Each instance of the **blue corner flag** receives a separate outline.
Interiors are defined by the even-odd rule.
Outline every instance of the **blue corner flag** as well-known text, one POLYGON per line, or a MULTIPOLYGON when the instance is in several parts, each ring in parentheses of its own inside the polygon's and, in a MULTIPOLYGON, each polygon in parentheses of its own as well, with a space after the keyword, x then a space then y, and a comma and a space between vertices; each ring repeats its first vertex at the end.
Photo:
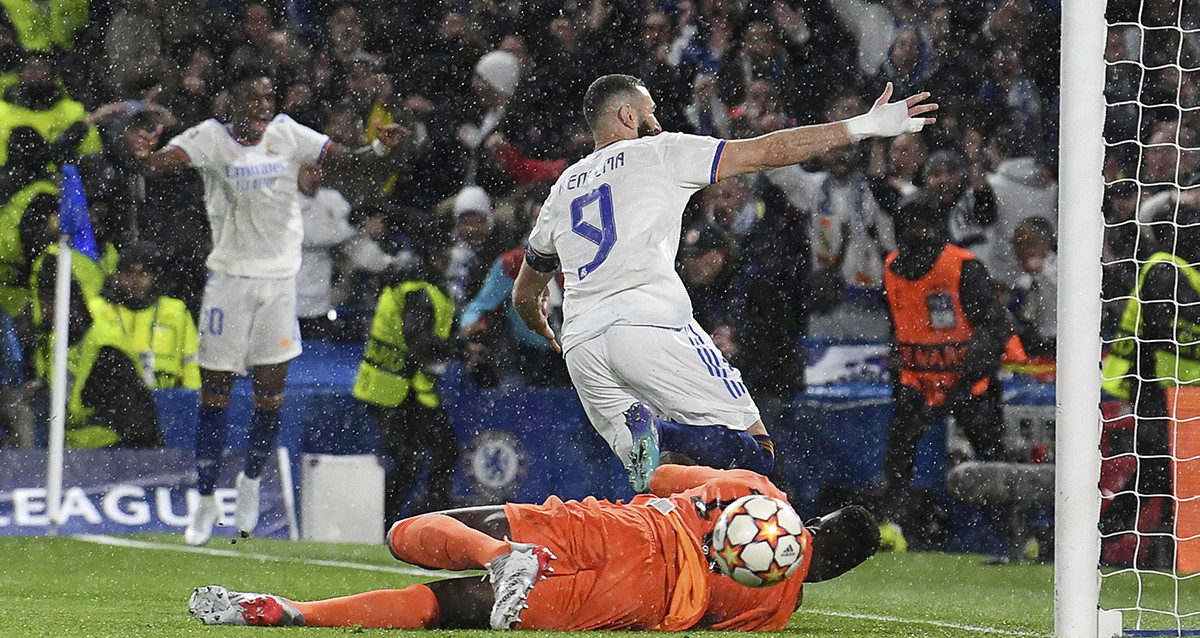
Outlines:
POLYGON ((92 230, 88 208, 81 177, 76 167, 71 164, 63 164, 62 169, 63 180, 61 187, 59 222, 60 233, 70 235, 73 248, 93 261, 98 261, 100 256, 92 230))

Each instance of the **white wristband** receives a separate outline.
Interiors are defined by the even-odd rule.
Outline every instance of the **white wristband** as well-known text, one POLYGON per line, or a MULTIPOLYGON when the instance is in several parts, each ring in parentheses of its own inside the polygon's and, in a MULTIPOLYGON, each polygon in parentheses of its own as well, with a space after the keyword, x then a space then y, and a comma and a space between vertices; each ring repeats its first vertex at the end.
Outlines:
POLYGON ((899 101, 874 107, 866 113, 843 121, 853 142, 857 142, 870 137, 892 137, 911 132, 918 132, 924 127, 924 118, 912 118, 908 116, 907 104, 903 101, 899 101))
POLYGON ((376 138, 371 144, 371 148, 375 155, 379 157, 384 157, 391 151, 380 139, 376 138))

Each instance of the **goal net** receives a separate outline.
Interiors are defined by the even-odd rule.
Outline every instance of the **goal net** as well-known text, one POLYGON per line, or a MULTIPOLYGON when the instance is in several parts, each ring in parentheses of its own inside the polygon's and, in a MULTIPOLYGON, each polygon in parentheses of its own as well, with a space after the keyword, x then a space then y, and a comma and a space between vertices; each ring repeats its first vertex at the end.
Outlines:
MULTIPOLYGON (((1098 328, 1101 357, 1100 393, 1087 387, 1095 384, 1096 359, 1059 382, 1058 393, 1087 388, 1085 402, 1099 396, 1099 432, 1088 433, 1099 448, 1098 473, 1083 472, 1093 494, 1100 485, 1099 509, 1089 512, 1099 538, 1096 634, 1075 631, 1065 619, 1063 591, 1068 574, 1091 556, 1067 553, 1070 564, 1056 565, 1056 632, 1060 635, 1200 635, 1200 4, 1192 0, 1109 1, 1100 25, 1103 115, 1100 131, 1068 130, 1068 119, 1086 111, 1087 80, 1068 88, 1068 64, 1097 54, 1094 37, 1079 33, 1091 22, 1070 22, 1069 3, 1064 3, 1063 208, 1063 228, 1084 228, 1086 214, 1103 220, 1100 233, 1063 231, 1062 256, 1094 264, 1094 248, 1080 244, 1100 240, 1099 308, 1061 296, 1062 311, 1083 310, 1099 312, 1099 325, 1081 322, 1064 330, 1098 328), (1073 177, 1065 165, 1091 150, 1077 139, 1098 133, 1101 143, 1099 172, 1089 158, 1073 177), (1099 192, 1101 215, 1085 210, 1099 192), (1071 200, 1072 194, 1088 193, 1082 204, 1071 200), (1069 90, 1081 102, 1069 107, 1069 90)), ((1096 282, 1081 264, 1071 280, 1066 272, 1059 290, 1096 282)), ((1089 338, 1065 338, 1060 344, 1060 358, 1066 349, 1082 345, 1090 358, 1096 354, 1089 338)), ((1059 468, 1059 522, 1064 504, 1068 468, 1059 468)), ((1078 14, 1101 11, 1101 3, 1075 3, 1078 14)), ((1059 415, 1095 425, 1095 406, 1090 420, 1084 413, 1059 415)), ((1057 439, 1061 464, 1064 439, 1057 439)))

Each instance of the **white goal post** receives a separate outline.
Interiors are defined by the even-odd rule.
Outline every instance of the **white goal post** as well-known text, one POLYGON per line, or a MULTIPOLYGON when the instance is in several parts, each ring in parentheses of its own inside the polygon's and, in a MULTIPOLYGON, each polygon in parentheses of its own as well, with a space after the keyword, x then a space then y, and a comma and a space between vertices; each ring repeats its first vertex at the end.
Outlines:
POLYGON ((1062 0, 1062 67, 1059 168, 1059 262, 1056 412, 1055 597, 1055 635, 1090 638, 1100 635, 1098 607, 1100 586, 1099 573, 1100 455, 1100 383, 1099 372, 1100 348, 1102 212, 1105 102, 1104 98, 1105 0, 1062 0))
MULTIPOLYGON (((1194 594, 1200 579, 1200 535, 1191 528, 1200 525, 1200 496, 1195 475, 1200 465, 1200 427, 1192 416, 1196 403, 1174 405, 1173 397, 1200 396, 1194 373, 1182 373, 1190 355, 1173 347, 1189 339, 1142 341, 1141 311, 1164 306, 1161 301, 1145 305, 1140 282, 1118 293, 1103 279, 1102 264, 1123 266, 1135 281, 1148 262, 1176 265, 1176 292, 1186 295, 1196 257, 1183 259, 1184 230, 1194 226, 1180 219, 1182 193, 1194 191, 1200 168, 1200 123, 1200 7, 1195 0, 1143 0, 1141 7, 1112 9, 1104 0, 1062 0, 1058 330, 1058 371, 1056 394, 1055 635, 1088 638, 1122 635, 1200 635, 1200 602, 1194 594), (1157 408, 1135 408, 1142 417, 1130 417, 1132 448, 1117 450, 1101 446, 1118 423, 1101 415, 1101 387, 1122 395, 1109 381, 1132 378, 1139 370, 1101 373, 1102 350, 1135 342, 1156 347, 1156 371, 1142 371, 1141 384, 1166 384, 1167 405, 1162 450, 1140 442, 1144 434, 1156 433, 1157 408), (1103 537, 1100 530, 1102 469, 1122 463, 1133 468, 1131 479, 1105 494, 1135 502, 1132 528, 1106 526, 1103 537), (1118 236, 1116 223, 1134 225, 1136 237, 1145 237, 1150 251, 1114 250, 1115 241, 1105 244, 1106 230, 1118 236), (1130 308, 1132 332, 1102 332, 1101 319, 1105 305, 1130 308), (1133 192, 1131 219, 1106 220, 1120 191, 1133 192), (1170 466, 1170 489, 1141 479, 1151 464, 1170 466), (1172 602, 1151 603, 1145 593, 1155 588, 1175 595, 1172 602), (1131 554, 1108 553, 1116 540, 1133 540, 1131 554), (1162 518, 1141 527, 1145 510, 1162 518), (1170 159, 1152 171, 1150 156, 1164 157, 1170 159), (1175 257, 1148 255, 1163 250, 1175 257)), ((1187 325, 1186 298, 1172 297, 1176 335, 1187 325)), ((1129 398, 1136 407, 1146 394, 1129 398)))

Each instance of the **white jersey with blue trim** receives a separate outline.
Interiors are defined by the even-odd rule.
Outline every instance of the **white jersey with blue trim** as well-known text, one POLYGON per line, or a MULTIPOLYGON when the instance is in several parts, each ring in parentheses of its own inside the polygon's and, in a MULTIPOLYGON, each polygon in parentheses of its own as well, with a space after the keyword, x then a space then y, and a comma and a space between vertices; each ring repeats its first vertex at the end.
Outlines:
POLYGON ((213 247, 205 263, 210 270, 236 276, 262 278, 286 278, 295 276, 300 267, 303 229, 297 179, 301 165, 319 161, 329 141, 329 137, 296 122, 287 115, 279 114, 269 123, 257 144, 244 145, 237 141, 226 126, 214 119, 207 120, 187 130, 168 142, 186 153, 191 165, 199 170, 205 186, 205 205, 212 231, 213 247))
POLYGON ((609 326, 619 324, 681 328, 692 319, 692 304, 675 266, 684 209, 692 194, 715 181, 724 141, 713 138, 677 133, 661 134, 607 144, 565 170, 555 184, 529 237, 529 247, 537 253, 559 258, 564 277, 563 327, 558 337, 564 350, 602 333, 609 326))

